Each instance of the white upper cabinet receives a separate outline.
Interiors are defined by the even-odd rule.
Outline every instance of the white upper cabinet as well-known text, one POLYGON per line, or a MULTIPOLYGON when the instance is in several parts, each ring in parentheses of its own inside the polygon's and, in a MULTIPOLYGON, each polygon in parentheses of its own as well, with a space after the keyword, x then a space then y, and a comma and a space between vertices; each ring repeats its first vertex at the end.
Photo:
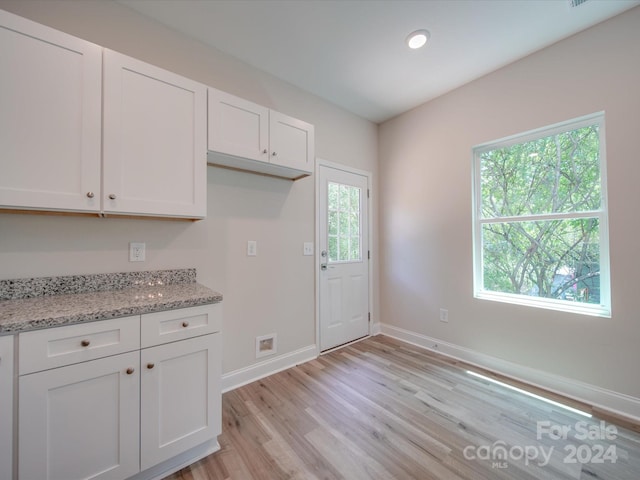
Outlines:
POLYGON ((102 199, 104 213, 202 218, 206 216, 206 114, 206 87, 199 83, 124 55, 104 49, 104 109, 103 186, 102 199))
POLYGON ((259 105, 209 87, 208 105, 209 103, 208 150, 253 160, 264 161, 269 161, 269 109, 259 105))
POLYGON ((0 162, 0 209, 37 210, 194 218, 206 217, 207 95, 206 86, 175 74, 6 12, 0 11, 0 144, 2 151, 0 162))
POLYGON ((270 135, 271 163, 282 166, 307 172, 312 172, 314 167, 314 130, 313 126, 305 122, 272 110, 270 110, 270 135))
POLYGON ((312 174, 314 167, 314 127, 310 124, 213 88, 209 88, 208 105, 208 148, 210 152, 208 159, 209 164, 284 178, 297 179, 312 174))
POLYGON ((0 143, 2 150, 0 161, 0 208, 25 209, 43 209, 94 212, 100 211, 100 172, 102 47, 0 10, 0 127, 0 143))

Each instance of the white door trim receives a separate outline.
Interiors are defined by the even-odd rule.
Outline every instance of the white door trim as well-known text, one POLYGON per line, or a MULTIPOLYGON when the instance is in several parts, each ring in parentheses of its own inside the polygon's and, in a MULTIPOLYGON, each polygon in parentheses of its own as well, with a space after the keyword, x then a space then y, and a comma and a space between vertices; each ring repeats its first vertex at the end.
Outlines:
MULTIPOLYGON (((320 271, 319 267, 320 261, 320 192, 319 167, 322 166, 331 168, 366 177, 367 181, 367 189, 369 194, 367 198, 368 204, 368 211, 367 215, 368 223, 367 233, 368 237, 368 248, 371 252, 373 234, 372 210, 374 192, 372 190, 372 172, 358 169, 316 157, 315 172, 315 248, 314 256, 315 300, 315 335, 316 355, 320 355, 320 271)), ((372 313, 373 299, 373 283, 372 266, 373 254, 368 260, 368 311, 372 313)), ((375 322, 372 317, 368 324, 368 335, 372 335, 372 326, 375 322)))

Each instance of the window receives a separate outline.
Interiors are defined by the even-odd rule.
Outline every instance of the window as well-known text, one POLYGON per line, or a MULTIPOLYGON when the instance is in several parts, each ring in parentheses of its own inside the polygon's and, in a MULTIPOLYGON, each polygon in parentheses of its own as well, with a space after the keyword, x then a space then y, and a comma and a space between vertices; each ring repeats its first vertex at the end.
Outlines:
POLYGON ((479 146, 474 149, 474 294, 480 298, 608 317, 611 315, 610 300, 604 133, 604 113, 599 113, 479 146))
POLYGON ((360 218, 360 207, 361 189, 353 186, 329 182, 328 187, 328 244, 329 262, 346 262, 361 261, 362 257, 360 237, 361 237, 360 218))

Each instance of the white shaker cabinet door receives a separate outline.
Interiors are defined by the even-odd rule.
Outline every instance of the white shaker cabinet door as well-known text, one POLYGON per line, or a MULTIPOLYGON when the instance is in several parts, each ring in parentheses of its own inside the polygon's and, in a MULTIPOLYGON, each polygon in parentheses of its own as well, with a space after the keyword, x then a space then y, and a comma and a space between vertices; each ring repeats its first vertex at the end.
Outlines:
POLYGON ((13 405, 14 363, 13 352, 14 340, 14 336, 2 336, 0 339, 0 480, 12 480, 13 450, 13 405))
POLYGON ((270 162, 273 164, 298 170, 309 173, 313 173, 315 160, 315 142, 314 129, 313 125, 303 121, 272 110, 270 112, 270 143, 271 157, 270 162))
POLYGON ((208 130, 208 150, 243 158, 265 162, 269 162, 269 109, 249 101, 209 87, 208 92, 208 113, 209 117, 208 130))
POLYGON ((19 377, 19 480, 45 479, 52 480, 101 479, 117 480, 127 478, 139 472, 139 421, 140 417, 139 368, 139 352, 136 351, 19 377))
POLYGON ((141 350, 141 466, 143 470, 217 437, 221 432, 220 349, 220 333, 215 333, 141 350))
POLYGON ((104 116, 103 175, 104 185, 102 197, 103 211, 107 214, 144 215, 197 218, 206 217, 206 125, 207 93, 205 85, 127 56, 105 49, 104 54, 104 116))
POLYGON ((0 208, 17 209, 38 209, 95 212, 100 211, 101 100, 102 48, 96 45, 0 10, 0 119, 0 144, 3 152, 0 161, 0 208))

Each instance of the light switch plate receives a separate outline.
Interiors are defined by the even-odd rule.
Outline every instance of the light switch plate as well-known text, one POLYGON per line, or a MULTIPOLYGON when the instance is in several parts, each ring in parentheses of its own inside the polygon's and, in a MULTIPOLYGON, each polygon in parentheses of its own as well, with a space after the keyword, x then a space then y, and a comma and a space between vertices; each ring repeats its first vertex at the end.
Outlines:
POLYGON ((145 254, 146 244, 142 242, 129 242, 129 262, 145 262, 145 254))
POLYGON ((253 240, 249 240, 247 244, 247 256, 257 256, 257 241, 253 240))
POLYGON ((313 250, 314 246, 313 242, 304 242, 303 247, 303 255, 306 256, 312 256, 313 254, 313 250))

